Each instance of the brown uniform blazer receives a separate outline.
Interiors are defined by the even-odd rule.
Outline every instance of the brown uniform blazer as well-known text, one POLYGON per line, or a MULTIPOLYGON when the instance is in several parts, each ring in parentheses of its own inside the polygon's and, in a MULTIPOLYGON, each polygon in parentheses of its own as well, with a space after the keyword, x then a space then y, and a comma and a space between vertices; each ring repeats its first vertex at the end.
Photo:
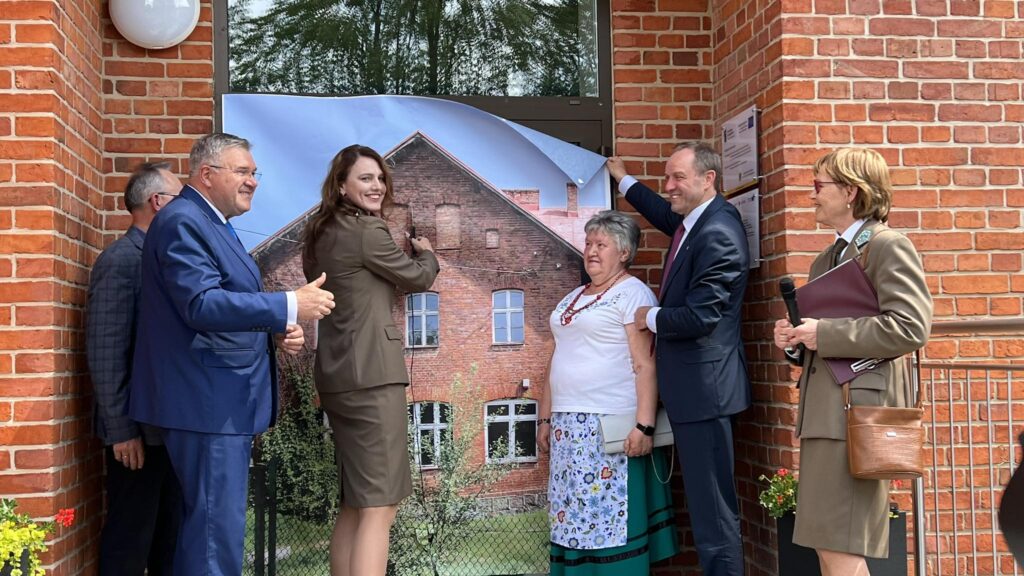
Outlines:
MULTIPOLYGON (((841 386, 836 385, 822 357, 868 358, 901 356, 923 347, 929 335, 932 316, 932 299, 927 287, 921 261, 913 245, 907 237, 874 220, 868 220, 858 231, 840 261, 861 257, 862 250, 867 250, 867 259, 860 259, 866 273, 877 293, 881 312, 878 316, 861 318, 820 319, 817 328, 817 352, 807 351, 803 359, 803 372, 800 379, 800 397, 797 431, 799 438, 825 438, 846 440, 846 429, 841 386), (870 231, 868 244, 858 245, 858 240, 870 231)), ((904 358, 897 358, 859 376, 850 383, 852 403, 862 405, 906 406, 904 358)), ((833 251, 831 247, 816 258, 811 267, 809 276, 812 280, 830 269, 833 251)))
POLYGON ((393 323, 392 306, 396 287, 403 292, 422 292, 430 288, 439 272, 439 264, 433 252, 425 251, 410 257, 396 245, 384 221, 378 217, 365 215, 338 215, 324 227, 315 249, 316 263, 306 263, 306 277, 315 278, 323 271, 328 276, 322 288, 335 294, 336 308, 318 325, 318 341, 314 375, 318 391, 328 393, 349 391, 396 383, 409 383, 404 359, 403 332, 393 323))

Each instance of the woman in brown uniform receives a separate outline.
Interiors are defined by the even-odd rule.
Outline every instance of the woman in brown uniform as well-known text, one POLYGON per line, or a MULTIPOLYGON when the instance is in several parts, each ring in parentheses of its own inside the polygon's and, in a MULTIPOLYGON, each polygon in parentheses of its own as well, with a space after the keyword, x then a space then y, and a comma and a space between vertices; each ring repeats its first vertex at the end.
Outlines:
MULTIPOLYGON (((817 549, 823 576, 861 576, 869 574, 865 557, 888 557, 888 480, 857 480, 850 476, 847 461, 845 417, 842 389, 833 379, 823 357, 884 358, 900 356, 921 348, 926 342, 932 318, 932 301, 918 254, 909 239, 885 226, 892 200, 892 189, 887 165, 881 155, 869 149, 847 148, 831 152, 816 161, 813 200, 817 222, 836 231, 837 242, 815 259, 808 274, 812 280, 843 261, 858 257, 878 296, 880 314, 870 318, 807 319, 794 328, 787 319, 777 321, 774 331, 775 346, 792 351, 800 344, 804 345, 797 431, 800 441, 800 475, 794 543, 817 549)), ((900 358, 867 371, 850 382, 851 403, 858 405, 906 406, 904 358, 900 358)))
POLYGON ((416 293, 429 289, 440 269, 427 238, 409 238, 416 255, 409 257, 394 242, 383 218, 393 202, 392 179, 377 151, 354 144, 335 155, 322 188, 322 203, 304 231, 303 266, 305 276, 315 278, 323 272, 328 276, 323 288, 332 292, 338 305, 333 314, 320 322, 314 375, 318 393, 333 430, 343 501, 332 535, 330 556, 331 576, 384 575, 387 561, 389 531, 399 504, 412 490, 407 448, 407 414, 405 388, 409 380, 404 360, 402 333, 393 322, 392 307, 395 288, 416 293))

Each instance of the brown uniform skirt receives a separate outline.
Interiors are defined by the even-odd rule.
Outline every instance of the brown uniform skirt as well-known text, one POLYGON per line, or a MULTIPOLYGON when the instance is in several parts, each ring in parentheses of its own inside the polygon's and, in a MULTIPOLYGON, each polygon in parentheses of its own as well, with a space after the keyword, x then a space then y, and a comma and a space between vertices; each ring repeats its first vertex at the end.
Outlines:
POLYGON ((345 392, 320 394, 321 404, 327 414, 333 433, 340 485, 344 505, 355 508, 363 508, 395 505, 412 493, 411 475, 407 445, 408 427, 405 384, 390 384, 345 392))
POLYGON ((888 481, 854 479, 849 473, 846 441, 831 439, 802 439, 800 445, 800 470, 793 542, 806 547, 834 551, 875 558, 888 557, 888 534, 889 530, 888 507, 888 481))

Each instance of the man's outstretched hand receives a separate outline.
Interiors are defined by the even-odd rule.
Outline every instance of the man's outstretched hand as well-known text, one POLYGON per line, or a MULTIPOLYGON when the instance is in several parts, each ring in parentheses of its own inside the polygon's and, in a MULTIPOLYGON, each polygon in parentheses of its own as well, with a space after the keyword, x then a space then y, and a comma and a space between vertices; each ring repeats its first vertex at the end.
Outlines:
POLYGON ((606 161, 606 165, 611 175, 617 182, 621 182, 622 178, 626 176, 627 173, 624 162, 621 158, 613 156, 608 158, 606 161))

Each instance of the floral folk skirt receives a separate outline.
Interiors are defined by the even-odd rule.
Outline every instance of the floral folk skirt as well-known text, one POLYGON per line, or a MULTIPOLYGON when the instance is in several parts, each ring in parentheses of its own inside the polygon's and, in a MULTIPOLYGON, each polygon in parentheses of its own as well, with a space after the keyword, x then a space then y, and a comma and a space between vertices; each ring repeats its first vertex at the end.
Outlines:
POLYGON ((552 416, 550 446, 549 514, 551 525, 551 575, 648 574, 650 563, 670 557, 679 551, 669 485, 658 482, 655 471, 667 480, 670 468, 664 450, 657 449, 649 456, 629 458, 622 454, 604 454, 597 414, 556 412, 552 416))

